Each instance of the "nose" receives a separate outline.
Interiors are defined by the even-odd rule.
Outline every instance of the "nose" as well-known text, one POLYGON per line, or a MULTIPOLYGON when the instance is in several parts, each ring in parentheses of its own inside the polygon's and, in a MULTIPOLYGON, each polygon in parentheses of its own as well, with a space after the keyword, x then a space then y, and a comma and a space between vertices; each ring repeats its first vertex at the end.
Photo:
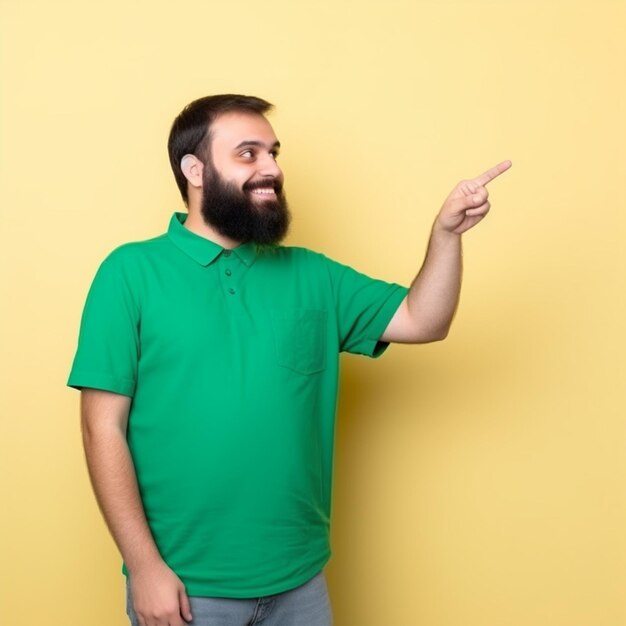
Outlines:
POLYGON ((275 157, 271 154, 266 154, 262 159, 259 164, 259 175, 266 177, 271 177, 276 178, 282 180, 283 174, 275 159, 275 157))

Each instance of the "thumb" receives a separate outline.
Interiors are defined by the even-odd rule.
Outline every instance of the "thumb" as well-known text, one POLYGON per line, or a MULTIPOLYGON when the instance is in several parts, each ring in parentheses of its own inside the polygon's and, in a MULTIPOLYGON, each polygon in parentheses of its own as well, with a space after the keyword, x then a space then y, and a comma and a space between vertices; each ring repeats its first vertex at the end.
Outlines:
POLYGON ((456 198, 449 202, 449 209, 456 213, 464 212, 465 210, 475 208, 481 206, 486 201, 487 194, 478 189, 476 192, 470 195, 459 198, 456 198))
POLYGON ((180 610, 181 614, 185 620, 189 622, 193 619, 191 611, 189 599, 184 588, 179 591, 179 598, 180 610))

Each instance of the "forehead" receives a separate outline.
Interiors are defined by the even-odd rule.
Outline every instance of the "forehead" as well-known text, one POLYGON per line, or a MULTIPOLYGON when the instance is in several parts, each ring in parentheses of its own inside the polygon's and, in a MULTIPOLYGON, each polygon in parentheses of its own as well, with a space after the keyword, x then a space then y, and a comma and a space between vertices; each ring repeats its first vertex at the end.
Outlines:
POLYGON ((263 115, 245 112, 229 112, 218 116, 211 126, 212 150, 232 149, 245 141, 258 141, 272 146, 277 140, 271 125, 263 115))

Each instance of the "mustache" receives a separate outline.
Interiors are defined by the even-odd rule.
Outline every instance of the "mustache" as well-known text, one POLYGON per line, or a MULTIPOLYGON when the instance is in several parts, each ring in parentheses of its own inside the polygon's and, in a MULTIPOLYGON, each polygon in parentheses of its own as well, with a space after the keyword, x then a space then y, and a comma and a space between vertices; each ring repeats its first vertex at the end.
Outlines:
POLYGON ((245 183, 241 188, 245 191, 251 191, 255 189, 272 187, 277 194, 282 191, 282 183, 278 180, 273 178, 271 179, 263 179, 255 181, 249 181, 245 183))

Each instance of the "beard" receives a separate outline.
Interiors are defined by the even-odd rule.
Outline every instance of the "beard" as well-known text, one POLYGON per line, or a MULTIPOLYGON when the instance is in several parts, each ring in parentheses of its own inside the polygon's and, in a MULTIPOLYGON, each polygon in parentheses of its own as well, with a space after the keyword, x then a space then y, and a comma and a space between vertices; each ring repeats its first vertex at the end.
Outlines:
POLYGON ((252 241, 258 244, 271 245, 279 243, 286 235, 291 218, 281 182, 274 179, 268 179, 245 183, 241 190, 235 185, 224 180, 211 162, 206 162, 203 175, 203 194, 201 206, 201 213, 206 223, 225 236, 242 243, 252 241), (275 198, 266 199, 259 195, 256 200, 251 191, 256 188, 267 188, 272 187, 276 194, 275 198))

